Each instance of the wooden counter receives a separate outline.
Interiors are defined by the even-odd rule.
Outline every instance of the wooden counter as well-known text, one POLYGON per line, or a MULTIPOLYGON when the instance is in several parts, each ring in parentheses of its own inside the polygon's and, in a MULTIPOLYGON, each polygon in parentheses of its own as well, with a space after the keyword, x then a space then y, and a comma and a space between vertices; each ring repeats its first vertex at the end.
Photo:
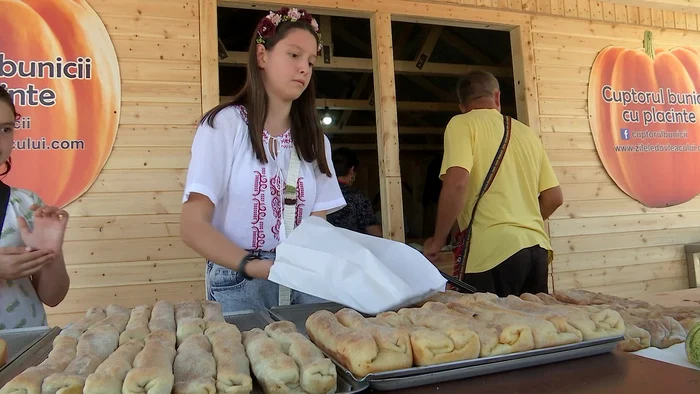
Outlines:
MULTIPOLYGON (((700 372, 626 353, 615 351, 608 354, 484 376, 469 379, 390 392, 392 394, 419 394, 436 393, 445 394, 458 393, 481 394, 525 393, 547 394, 584 394, 622 394, 695 393, 700 392, 700 372)), ((381 393, 372 389, 371 393, 381 393)))

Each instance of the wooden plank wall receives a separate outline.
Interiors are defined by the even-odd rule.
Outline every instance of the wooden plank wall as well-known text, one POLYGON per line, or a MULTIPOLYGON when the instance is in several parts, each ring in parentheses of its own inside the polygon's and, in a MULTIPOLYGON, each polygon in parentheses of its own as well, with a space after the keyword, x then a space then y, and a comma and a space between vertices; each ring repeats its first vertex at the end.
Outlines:
MULTIPOLYGON (((557 256, 554 265, 554 285, 558 288, 582 288, 630 297, 644 292, 655 293, 689 287, 683 244, 700 241, 699 221, 700 197, 680 206, 663 209, 647 209, 620 191, 606 173, 595 150, 587 116, 587 85, 591 66, 598 51, 609 44, 633 48, 640 48, 645 29, 641 27, 567 20, 545 16, 535 16, 532 23, 532 29, 539 100, 541 135, 551 161, 563 186, 566 203, 550 219, 550 233, 557 256)), ((666 48, 682 45, 700 46, 700 34, 673 30, 653 29, 655 48, 666 48)))
MULTIPOLYGON (((90 306, 117 303, 129 307, 162 299, 177 300, 204 296, 203 259, 183 244, 179 237, 180 203, 195 122, 202 112, 199 0, 88 0, 106 24, 119 57, 123 94, 122 119, 112 155, 93 187, 81 198, 66 208, 72 214, 65 249, 72 286, 66 300, 56 308, 48 308, 50 324, 60 325, 78 319, 90 306)), ((699 16, 585 0, 426 0, 422 2, 447 3, 503 9, 534 15, 532 33, 535 44, 542 134, 565 190, 567 202, 551 221, 551 230, 557 254, 554 276, 555 287, 583 287, 628 296, 644 291, 655 292, 688 286, 681 244, 700 241, 700 233, 692 227, 700 215, 700 199, 665 211, 646 210, 625 196, 610 181, 597 159, 585 118, 585 82, 595 51, 609 42, 621 42, 632 46, 638 44, 642 29, 632 25, 693 30, 700 28, 699 16)), ((688 36, 679 31, 655 29, 656 37, 666 43, 700 41, 698 34, 688 36)))
POLYGON ((421 2, 451 4, 459 4, 501 9, 538 14, 545 14, 582 19, 667 28, 672 28, 688 30, 700 30, 700 15, 657 9, 590 0, 423 0, 421 2))
POLYGON ((50 324, 63 324, 74 320, 92 306, 113 303, 131 307, 141 303, 153 303, 159 299, 179 299, 204 296, 203 259, 183 244, 179 236, 179 220, 180 204, 194 129, 194 123, 201 114, 199 19, 197 0, 89 0, 111 35, 120 64, 123 96, 121 123, 113 151, 102 173, 88 192, 67 208, 71 216, 65 247, 71 288, 65 301, 57 307, 47 309, 50 324))

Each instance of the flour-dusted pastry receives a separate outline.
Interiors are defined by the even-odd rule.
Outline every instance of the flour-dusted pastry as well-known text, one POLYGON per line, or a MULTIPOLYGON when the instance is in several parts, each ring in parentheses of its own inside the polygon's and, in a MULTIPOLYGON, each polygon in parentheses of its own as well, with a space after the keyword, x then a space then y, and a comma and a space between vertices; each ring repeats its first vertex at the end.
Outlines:
POLYGON ((175 316, 177 328, 177 347, 190 335, 203 334, 206 328, 206 322, 203 318, 203 310, 201 301, 197 300, 192 300, 179 303, 175 305, 175 316))
POLYGON ((111 325, 100 325, 96 324, 92 326, 80 337, 76 346, 76 356, 62 372, 53 374, 45 378, 42 384, 42 394, 82 392, 84 387, 86 378, 96 370, 101 363, 115 351, 118 345, 119 337, 119 333, 115 327, 111 325))
POLYGON ((561 331, 562 327, 558 327, 548 320, 538 317, 507 311, 502 309, 490 308, 486 305, 474 301, 467 306, 461 303, 447 303, 448 307, 464 315, 472 317, 477 320, 486 322, 495 325, 507 326, 517 324, 526 325, 531 328, 536 350, 539 349, 581 342, 582 335, 579 330, 571 331, 561 331))
POLYGON ((126 308, 113 304, 109 304, 106 309, 106 317, 103 319, 93 324, 91 328, 96 326, 109 325, 113 326, 117 331, 120 334, 125 330, 127 325, 130 318, 130 310, 126 308))
POLYGON ((38 366, 29 368, 18 375, 0 389, 0 394, 41 394, 42 385, 45 379, 53 374, 62 372, 69 365, 76 355, 77 339, 71 336, 64 336, 58 335, 53 342, 53 347, 47 358, 38 366))
POLYGON ((216 362, 212 354, 212 349, 208 338, 202 334, 189 335, 178 347, 173 366, 173 370, 175 378, 174 394, 215 394, 217 390, 215 380, 217 369, 216 362))
MULTIPOLYGON (((413 313, 411 317, 416 324, 428 326, 441 325, 438 321, 443 320, 450 324, 458 324, 473 331, 478 335, 480 343, 480 356, 484 357, 516 353, 531 350, 535 348, 534 338, 530 327, 523 323, 498 324, 494 322, 478 320, 468 315, 463 314, 449 308, 445 304, 436 302, 429 302, 424 304, 420 310, 427 310, 431 314, 413 313), (453 319, 457 319, 457 323, 453 319)), ((402 312, 406 316, 410 313, 402 312)))
POLYGON ((242 340, 251 364, 253 373, 266 394, 288 393, 292 392, 296 393, 301 392, 300 387, 300 379, 298 366, 294 360, 283 352, 280 343, 269 337, 262 329, 255 328, 242 334, 242 340))
POLYGON ((176 332, 175 310, 173 305, 166 301, 160 300, 153 307, 148 327, 150 332, 161 331, 165 331, 176 332))
POLYGON ((133 340, 139 340, 143 341, 150 332, 148 326, 152 308, 148 305, 140 305, 132 309, 130 317, 127 325, 125 331, 120 334, 120 345, 133 340))
POLYGON ((385 360, 387 352, 382 352, 371 333, 366 331, 349 328, 340 323, 335 314, 325 310, 320 310, 315 312, 306 320, 305 327, 310 339, 323 351, 350 371, 357 377, 363 377, 370 373, 385 371, 388 364, 392 365, 397 363, 385 360))
POLYGON ((408 332, 402 329, 388 327, 373 323, 364 318, 359 312, 349 308, 343 308, 336 313, 336 317, 341 324, 352 329, 365 331, 371 334, 377 344, 379 351, 378 357, 374 360, 374 364, 384 370, 394 370, 408 368, 412 367, 413 361, 412 348, 408 332))
POLYGON ((97 368, 94 373, 88 376, 85 382, 83 394, 121 394, 124 380, 127 374, 132 368, 133 363, 136 356, 143 348, 143 343, 137 339, 123 344, 118 348, 102 363, 97 368))
POLYGON ((298 332, 294 323, 287 321, 281 321, 267 325, 264 331, 272 338, 280 343, 285 354, 289 355, 297 364, 299 368, 301 388, 307 393, 312 394, 328 394, 335 393, 337 386, 337 369, 331 360, 325 357, 319 348, 315 345, 306 337, 298 332))
POLYGON ((242 335, 235 325, 224 322, 211 321, 207 323, 207 327, 205 334, 209 340, 212 348, 212 354, 216 362, 216 386, 218 394, 247 394, 251 392, 253 388, 250 372, 250 363, 242 343, 242 335))
POLYGON ((624 321, 618 312, 604 307, 598 313, 589 313, 572 305, 545 305, 539 302, 530 302, 513 295, 506 297, 499 297, 495 296, 480 301, 489 307, 500 308, 518 313, 545 318, 557 326, 560 332, 564 331, 569 332, 581 331, 582 339, 589 340, 623 335, 625 331, 624 321))
POLYGON ((74 338, 77 340, 90 326, 106 317, 106 312, 104 308, 99 307, 95 307, 89 309, 84 317, 72 324, 67 328, 62 330, 58 335, 65 336, 69 336, 74 338))
POLYGON ((138 353, 134 360, 133 367, 127 374, 124 380, 122 394, 170 394, 174 385, 173 363, 176 355, 175 344, 175 334, 171 332, 161 330, 147 335, 145 339, 145 345, 142 351, 138 353))
MULTIPOLYGON (((415 365, 427 365, 472 359, 479 357, 481 346, 480 338, 469 326, 465 325, 465 321, 446 315, 440 315, 423 308, 403 308, 398 313, 392 312, 387 312, 377 315, 377 320, 383 320, 397 328, 404 327, 410 331, 415 365)), ((495 343, 496 339, 495 332, 492 337, 495 343)))
POLYGON ((203 315, 203 319, 207 322, 215 321, 218 322, 225 322, 225 320, 222 311, 222 305, 218 302, 214 301, 204 300, 202 303, 203 315))

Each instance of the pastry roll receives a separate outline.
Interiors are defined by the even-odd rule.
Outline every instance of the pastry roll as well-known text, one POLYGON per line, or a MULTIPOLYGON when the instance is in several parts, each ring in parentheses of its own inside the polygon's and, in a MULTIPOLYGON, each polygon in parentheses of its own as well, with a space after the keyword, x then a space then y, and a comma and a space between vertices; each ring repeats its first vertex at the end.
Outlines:
POLYGON ((126 327, 125 331, 120 334, 120 345, 135 339, 136 340, 143 340, 149 333, 149 326, 148 328, 151 312, 151 307, 147 305, 141 305, 134 308, 131 312, 130 318, 126 327))
POLYGON ((285 354, 289 355, 296 363, 299 367, 301 388, 307 393, 312 394, 322 394, 335 393, 337 386, 337 371, 335 366, 331 360, 325 357, 321 351, 307 338, 298 332, 294 323, 287 321, 281 321, 267 325, 265 331, 269 336, 280 343, 285 354))
POLYGON ((120 335, 124 331, 128 323, 130 316, 130 310, 117 305, 111 304, 106 307, 106 317, 103 319, 95 323, 92 327, 106 325, 110 325, 114 327, 120 335))
POLYGON ((222 311, 222 306, 219 302, 206 300, 202 302, 203 315, 203 319, 207 322, 213 321, 220 322, 225 322, 225 320, 222 311))
POLYGON ((236 326, 225 322, 221 322, 209 321, 205 334, 209 340, 212 348, 212 354, 216 362, 216 384, 217 392, 223 394, 249 394, 252 390, 252 379, 250 375, 250 364, 244 348, 242 344, 242 335, 236 326))
POLYGON ((122 345, 117 349, 101 364, 97 368, 94 373, 88 376, 85 382, 83 394, 121 394, 124 380, 128 372, 132 369, 132 365, 136 356, 143 348, 143 343, 137 340, 133 340, 122 345))
POLYGON ((195 334, 190 336, 179 345, 173 366, 173 370, 175 378, 174 394, 216 394, 216 386, 215 382, 216 372, 216 363, 212 353, 211 345, 208 338, 202 334, 195 334))
POLYGON ((134 359, 133 367, 127 374, 125 378, 123 387, 122 394, 170 394, 174 385, 173 363, 176 355, 176 351, 174 346, 175 340, 175 334, 170 332, 162 331, 158 331, 148 335, 145 339, 145 345, 142 351, 134 359))
POLYGON ((106 317, 106 313, 105 308, 95 307, 90 309, 86 312, 86 316, 82 318, 76 322, 72 324, 67 328, 61 331, 59 335, 64 336, 69 336, 74 338, 77 340, 90 326, 106 317))
POLYGON ((300 380, 299 371, 296 362, 289 356, 284 353, 280 344, 271 338, 262 330, 255 328, 242 334, 243 344, 251 363, 253 372, 266 394, 300 392, 300 380))
POLYGON ((366 319, 358 312, 349 308, 344 308, 336 313, 337 321, 347 327, 352 329, 366 331, 372 335, 378 347, 379 351, 378 357, 374 360, 374 364, 385 370, 394 370, 406 368, 410 368, 413 364, 413 358, 410 338, 408 332, 402 329, 384 326, 371 322, 366 319))
POLYGON ((165 331, 176 332, 175 310, 173 305, 165 301, 161 300, 154 305, 148 327, 151 332, 160 331, 165 331))
POLYGON ((340 323, 335 314, 325 310, 316 311, 306 320, 305 327, 310 339, 323 351, 337 361, 357 377, 363 377, 370 373, 384 371, 393 364, 390 360, 386 360, 386 352, 380 353, 380 349, 373 336, 368 331, 349 328, 340 323))
POLYGON ((101 363, 115 351, 118 345, 119 334, 116 327, 109 325, 99 325, 95 324, 86 331, 79 339, 76 348, 76 353, 75 357, 66 368, 65 370, 47 377, 42 384, 42 394, 82 392, 87 377, 94 372, 101 363))
POLYGON ((479 356, 481 346, 478 335, 462 322, 448 316, 440 316, 427 310, 418 309, 401 309, 398 314, 394 312, 387 312, 377 315, 376 320, 385 322, 396 328, 403 328, 409 332, 415 365, 429 365, 476 358, 479 356))
POLYGON ((438 320, 445 319, 448 321, 455 318, 462 325, 472 330, 478 335, 480 343, 480 356, 484 357, 515 353, 531 350, 535 348, 534 338, 530 327, 524 324, 515 322, 508 324, 498 324, 492 321, 482 321, 461 313, 449 308, 444 303, 428 302, 419 309, 430 311, 432 316, 428 316, 420 314, 414 316, 416 324, 420 325, 425 324, 429 326, 436 324, 438 320))
POLYGON ((525 325, 531 328, 536 350, 537 349, 545 348, 580 342, 582 337, 581 332, 577 330, 573 331, 561 331, 562 327, 558 327, 548 320, 538 317, 507 311, 500 309, 489 308, 483 304, 477 302, 473 302, 466 306, 460 303, 452 303, 446 304, 449 308, 474 319, 496 325, 504 326, 517 325, 525 325))
POLYGON ((614 336, 623 335, 625 331, 624 321, 618 312, 610 309, 602 309, 596 313, 589 313, 577 307, 568 305, 544 305, 539 302, 529 302, 513 295, 501 298, 495 296, 491 300, 485 301, 485 305, 492 305, 496 308, 501 308, 523 314, 545 318, 560 328, 560 332, 570 332, 581 331, 582 339, 589 340, 614 336))
POLYGON ((188 301, 175 304, 175 316, 177 328, 177 347, 189 336, 197 334, 203 334, 206 328, 206 323, 203 317, 203 309, 200 301, 188 301))
POLYGON ((45 379, 53 374, 62 372, 71 362, 75 358, 76 354, 77 339, 71 336, 65 335, 64 336, 58 335, 53 342, 53 347, 47 358, 38 366, 29 368, 18 375, 0 389, 0 394, 41 394, 42 385, 45 379))

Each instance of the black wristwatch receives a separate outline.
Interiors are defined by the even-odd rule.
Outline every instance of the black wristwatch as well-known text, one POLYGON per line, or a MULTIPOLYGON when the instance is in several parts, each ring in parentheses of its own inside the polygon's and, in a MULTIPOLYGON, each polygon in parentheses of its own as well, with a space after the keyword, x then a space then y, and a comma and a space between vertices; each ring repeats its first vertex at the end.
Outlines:
POLYGON ((250 276, 245 273, 245 267, 248 262, 252 260, 257 259, 257 257, 251 254, 247 254, 241 261, 239 264, 238 270, 237 271, 244 279, 249 280, 253 280, 254 278, 250 276))

